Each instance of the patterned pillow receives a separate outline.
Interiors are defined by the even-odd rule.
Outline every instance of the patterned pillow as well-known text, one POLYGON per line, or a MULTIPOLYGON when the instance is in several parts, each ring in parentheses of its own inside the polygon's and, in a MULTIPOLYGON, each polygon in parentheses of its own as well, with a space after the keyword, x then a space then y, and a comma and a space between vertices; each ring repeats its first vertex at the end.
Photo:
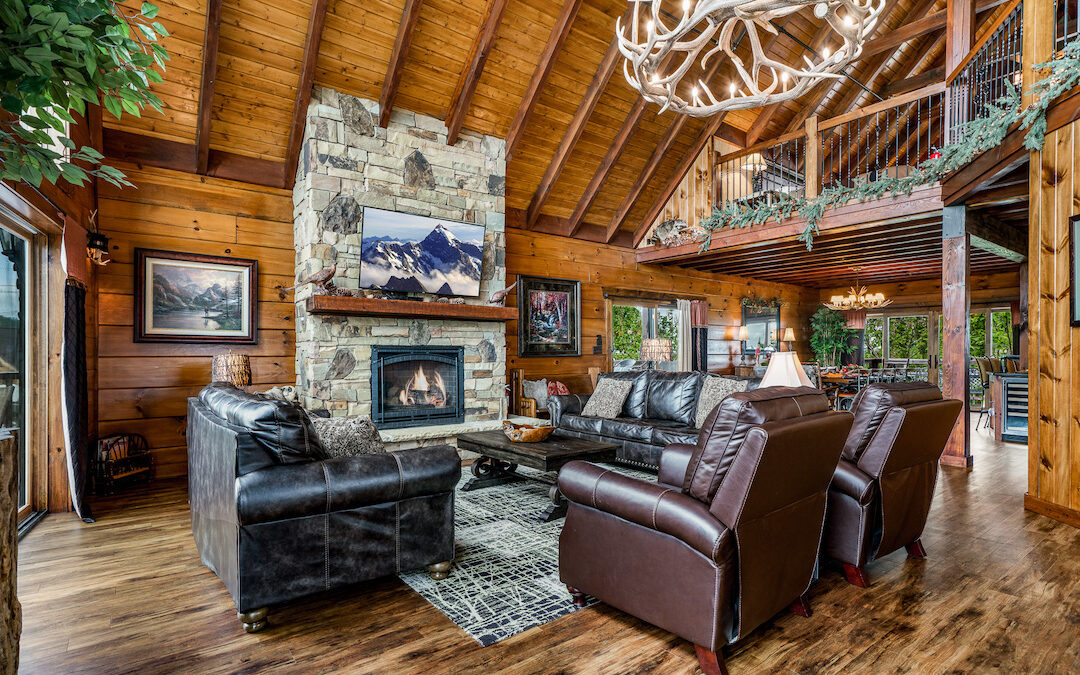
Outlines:
POLYGON ((548 383, 546 379, 541 379, 535 381, 523 380, 523 394, 524 398, 534 399, 539 410, 547 409, 548 405, 549 387, 548 383))
POLYGON ((367 454, 384 454, 385 450, 380 434, 370 419, 366 417, 348 417, 312 418, 316 433, 330 457, 348 457, 367 454))
POLYGON ((696 429, 701 429, 707 417, 722 400, 732 393, 746 391, 749 381, 732 379, 719 376, 707 376, 704 380, 699 393, 694 425, 696 429))
POLYGON ((276 386, 263 392, 262 395, 272 399, 295 403, 299 403, 299 395, 294 386, 286 385, 284 386, 276 386))
POLYGON ((598 381, 595 390, 586 403, 582 411, 582 416, 609 419, 613 419, 618 416, 633 384, 633 380, 617 380, 609 378, 605 378, 598 381))
POLYGON ((570 393, 566 385, 561 382, 553 379, 552 381, 548 382, 547 389, 548 396, 557 395, 567 395, 570 393))

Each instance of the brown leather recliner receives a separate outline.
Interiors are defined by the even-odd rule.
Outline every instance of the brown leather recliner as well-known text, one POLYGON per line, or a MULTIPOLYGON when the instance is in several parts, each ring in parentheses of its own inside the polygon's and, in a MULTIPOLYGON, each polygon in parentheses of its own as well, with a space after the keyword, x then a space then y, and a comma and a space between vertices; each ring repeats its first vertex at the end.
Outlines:
POLYGON ((812 388, 773 387, 729 395, 706 419, 695 446, 676 444, 664 448, 658 483, 642 481, 581 461, 566 464, 557 481, 570 506, 560 539, 560 575, 579 604, 589 595, 693 642, 705 673, 725 672, 720 648, 744 636, 785 607, 808 617, 810 612, 803 596, 812 579, 820 545, 828 486, 852 422, 851 413, 831 411, 825 394, 812 388))
POLYGON ((841 562, 848 582, 866 588, 870 583, 865 567, 868 562, 906 546, 910 558, 926 557, 920 540, 932 499, 940 457, 962 406, 961 400, 943 399, 938 387, 925 382, 876 383, 863 390, 853 404, 855 419, 829 490, 828 511, 823 549, 826 555, 841 562))

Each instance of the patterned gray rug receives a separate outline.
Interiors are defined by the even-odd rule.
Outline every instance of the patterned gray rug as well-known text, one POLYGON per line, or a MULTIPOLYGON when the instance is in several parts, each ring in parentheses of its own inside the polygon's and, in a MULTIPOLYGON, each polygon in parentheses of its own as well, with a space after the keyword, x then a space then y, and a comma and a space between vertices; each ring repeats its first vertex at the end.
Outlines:
MULTIPOLYGON (((399 575, 404 581, 484 647, 577 610, 558 575, 558 539, 563 520, 546 523, 537 522, 540 512, 550 503, 548 485, 534 481, 521 481, 516 483, 457 493, 455 498, 456 559, 449 578, 439 581, 432 581, 425 571, 399 575)), ((627 475, 655 481, 655 475, 616 465, 604 465, 627 475)), ((458 488, 472 476, 466 468, 458 488)), ((528 469, 518 468, 519 472, 541 475, 528 469)))

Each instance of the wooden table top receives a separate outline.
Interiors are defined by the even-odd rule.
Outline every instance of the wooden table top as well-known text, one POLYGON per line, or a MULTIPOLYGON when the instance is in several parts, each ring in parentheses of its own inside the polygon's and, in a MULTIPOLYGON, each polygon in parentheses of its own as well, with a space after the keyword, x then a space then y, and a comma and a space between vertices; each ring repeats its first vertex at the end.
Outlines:
POLYGON ((500 430, 461 434, 456 437, 459 448, 476 452, 486 456, 504 460, 544 471, 554 471, 570 461, 577 459, 602 461, 614 459, 619 444, 588 440, 560 434, 556 431, 544 441, 536 443, 513 442, 500 430))

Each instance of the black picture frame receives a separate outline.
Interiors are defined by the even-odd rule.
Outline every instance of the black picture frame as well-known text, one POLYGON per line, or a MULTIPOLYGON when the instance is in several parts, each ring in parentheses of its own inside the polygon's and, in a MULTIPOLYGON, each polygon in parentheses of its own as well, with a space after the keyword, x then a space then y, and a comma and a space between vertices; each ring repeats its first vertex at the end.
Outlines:
POLYGON ((524 357, 580 356, 581 352, 581 312, 580 281, 519 275, 517 282, 518 316, 518 355, 524 357), (560 296, 565 297, 565 317, 554 322, 537 322, 537 302, 545 303, 540 294, 548 295, 550 304, 557 308, 561 306, 560 296))
POLYGON ((1080 215, 1070 217, 1069 223, 1070 270, 1070 326, 1075 327, 1080 326, 1080 295, 1077 291, 1077 282, 1080 275, 1078 268, 1078 262, 1076 254, 1077 240, 1080 235, 1080 215))
MULTIPOLYGON (((781 309, 779 306, 760 309, 742 306, 742 326, 748 326, 756 320, 767 320, 772 319, 775 323, 776 328, 771 340, 771 347, 772 351, 779 351, 780 341, 779 329, 781 316, 781 309)), ((741 352, 745 355, 753 355, 756 351, 756 347, 750 347, 748 341, 740 341, 741 352)))
MULTIPOLYGON (((258 344, 258 264, 256 260, 161 250, 135 248, 134 342, 160 342, 206 344, 258 344), (224 315, 229 318, 228 300, 235 297, 237 317, 235 329, 184 328, 157 324, 156 318, 161 308, 155 308, 153 282, 147 283, 148 273, 153 274, 157 264, 167 268, 169 262, 181 263, 175 267, 221 272, 223 276, 238 275, 235 296, 226 296, 224 315)), ((221 316, 223 311, 203 306, 203 320, 212 320, 221 316)))

